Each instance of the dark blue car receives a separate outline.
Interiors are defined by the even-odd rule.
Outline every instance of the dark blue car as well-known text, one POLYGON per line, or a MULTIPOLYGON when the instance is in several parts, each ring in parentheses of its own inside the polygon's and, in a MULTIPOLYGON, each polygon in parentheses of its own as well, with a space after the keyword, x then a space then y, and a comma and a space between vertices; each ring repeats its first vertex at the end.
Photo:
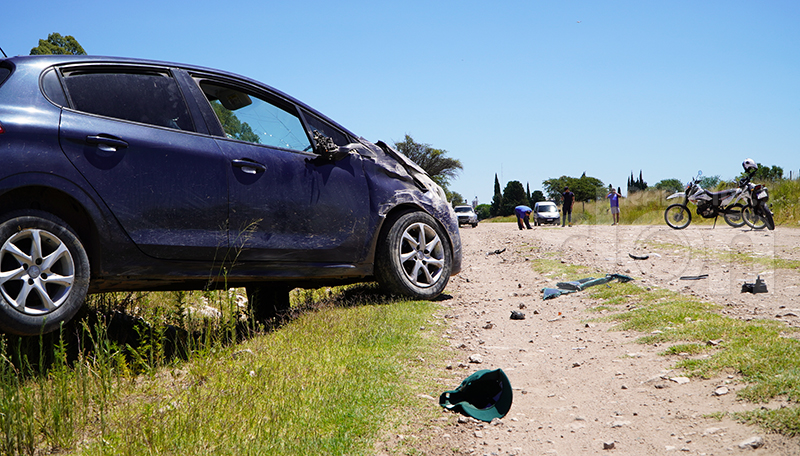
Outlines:
POLYGON ((442 191, 423 170, 383 142, 373 143, 357 136, 310 107, 264 84, 227 72, 180 64, 132 59, 77 56, 28 56, 0 59, 0 329, 25 336, 53 330, 77 312, 88 293, 127 290, 167 290, 245 286, 255 318, 266 318, 288 305, 289 289, 376 280, 390 293, 421 299, 435 299, 461 267, 461 248, 457 220, 442 191))

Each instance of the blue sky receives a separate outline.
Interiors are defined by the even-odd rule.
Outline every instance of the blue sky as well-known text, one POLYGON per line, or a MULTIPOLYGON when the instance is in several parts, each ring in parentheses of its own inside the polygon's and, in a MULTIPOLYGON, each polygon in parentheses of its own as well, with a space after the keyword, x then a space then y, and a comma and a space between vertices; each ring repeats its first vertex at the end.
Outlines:
POLYGON ((461 160, 464 169, 450 187, 470 200, 491 201, 495 173, 503 186, 513 179, 541 190, 543 179, 586 174, 624 189, 631 171, 652 185, 663 179, 677 178, 685 182, 698 171, 727 179, 738 175, 745 157, 800 174, 800 1, 420 1, 386 2, 364 1, 149 1, 78 1, 68 4, 46 0, 37 3, 11 2, 3 6, 0 46, 9 55, 26 54, 51 32, 74 36, 90 54, 151 58, 220 68, 255 78, 299 98, 369 140, 401 141, 406 133, 461 160))

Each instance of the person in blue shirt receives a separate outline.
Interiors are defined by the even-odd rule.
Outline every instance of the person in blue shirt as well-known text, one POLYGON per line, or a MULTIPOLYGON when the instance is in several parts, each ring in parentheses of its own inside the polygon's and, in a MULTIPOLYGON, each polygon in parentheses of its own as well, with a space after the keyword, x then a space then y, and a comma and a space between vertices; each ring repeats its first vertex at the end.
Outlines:
POLYGON ((619 224, 620 211, 619 206, 619 196, 615 189, 612 186, 611 189, 607 196, 610 202, 610 208, 613 222, 611 226, 619 224))
POLYGON ((517 219, 519 229, 522 230, 524 229, 523 224, 528 229, 532 229, 529 221, 532 210, 530 207, 524 205, 520 205, 515 208, 515 212, 517 219))

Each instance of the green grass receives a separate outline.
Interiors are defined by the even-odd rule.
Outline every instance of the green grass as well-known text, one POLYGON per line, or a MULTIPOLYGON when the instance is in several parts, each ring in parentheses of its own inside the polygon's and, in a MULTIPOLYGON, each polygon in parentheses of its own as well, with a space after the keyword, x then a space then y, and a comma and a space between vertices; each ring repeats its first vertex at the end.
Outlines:
MULTIPOLYGON (((258 334, 239 343, 219 321, 204 339, 195 343, 186 360, 170 359, 163 354, 145 355, 163 349, 157 332, 145 349, 135 351, 144 361, 132 356, 131 349, 108 341, 101 322, 94 327, 84 326, 83 339, 90 348, 73 359, 66 344, 56 342, 51 365, 39 368, 23 351, 23 343, 0 338, 0 390, 0 454, 26 454, 69 451, 81 454, 373 454, 375 444, 387 430, 409 425, 406 413, 431 418, 441 412, 416 396, 418 391, 433 392, 441 388, 423 372, 445 356, 440 327, 428 323, 441 306, 430 302, 394 302, 363 287, 353 293, 339 290, 301 291, 293 294, 293 306, 298 316, 275 331, 258 334), (317 307, 297 311, 313 300, 317 307)), ((165 321, 177 318, 160 311, 152 314, 165 321)), ((165 308, 178 305, 163 298, 165 308)), ((429 425, 428 420, 412 424, 421 427, 429 425)))
POLYGON ((800 408, 797 404, 800 399, 800 349, 800 331, 773 320, 758 320, 744 321, 720 315, 718 305, 700 301, 667 290, 657 289, 648 291, 631 282, 612 287, 592 288, 586 290, 590 297, 599 300, 598 306, 615 312, 597 319, 615 322, 614 330, 629 330, 645 333, 637 341, 643 344, 662 344, 669 345, 661 355, 685 355, 674 365, 693 377, 710 378, 723 372, 737 372, 746 386, 737 392, 739 398, 755 403, 764 403, 776 398, 784 398, 793 404, 789 408, 738 413, 732 416, 742 421, 756 423, 768 430, 791 436, 800 435, 800 408), (690 357, 699 354, 709 354, 709 357, 690 357))

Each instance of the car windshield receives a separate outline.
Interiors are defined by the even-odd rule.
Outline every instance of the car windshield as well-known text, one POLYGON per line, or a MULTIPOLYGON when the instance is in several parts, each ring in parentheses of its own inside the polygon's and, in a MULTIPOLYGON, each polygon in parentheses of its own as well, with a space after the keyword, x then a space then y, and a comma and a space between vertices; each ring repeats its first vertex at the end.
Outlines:
POLYGON ((471 212, 473 208, 469 207, 456 207, 455 210, 455 212, 471 212))
POLYGON ((538 212, 552 212, 556 211, 556 207, 555 204, 547 204, 543 205, 539 205, 537 209, 538 212))

